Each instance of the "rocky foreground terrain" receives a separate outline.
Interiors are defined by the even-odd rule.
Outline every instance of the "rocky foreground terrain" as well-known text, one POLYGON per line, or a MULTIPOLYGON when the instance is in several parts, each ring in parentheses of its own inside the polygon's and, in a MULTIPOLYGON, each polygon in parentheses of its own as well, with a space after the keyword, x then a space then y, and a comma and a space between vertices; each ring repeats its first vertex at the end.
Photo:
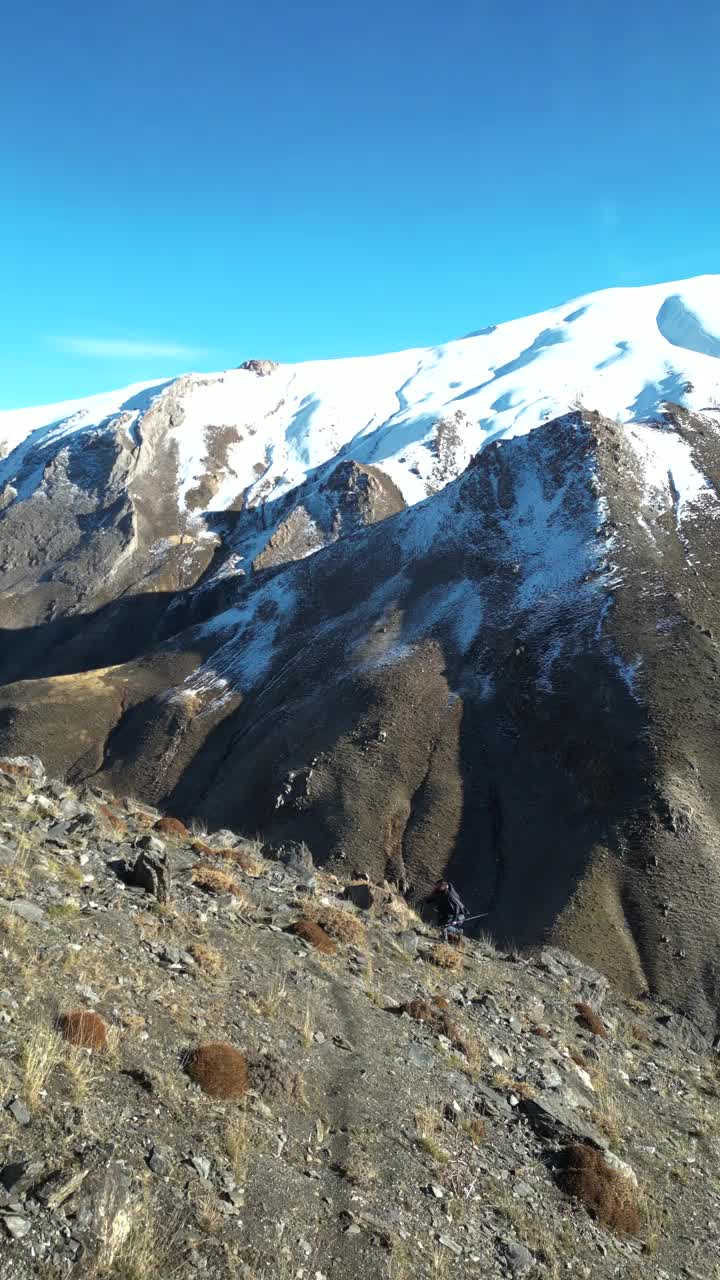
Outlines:
POLYGON ((0 759, 0 1276, 5 1280, 70 1277, 115 1280, 261 1280, 422 1280, 446 1276, 703 1280, 720 1275, 720 1068, 712 1045, 687 1019, 666 1006, 622 994, 597 971, 558 948, 497 950, 487 938, 445 947, 430 919, 414 913, 392 885, 318 870, 304 844, 262 845, 228 830, 192 829, 131 798, 119 801, 91 782, 77 790, 48 778, 37 759, 0 759))

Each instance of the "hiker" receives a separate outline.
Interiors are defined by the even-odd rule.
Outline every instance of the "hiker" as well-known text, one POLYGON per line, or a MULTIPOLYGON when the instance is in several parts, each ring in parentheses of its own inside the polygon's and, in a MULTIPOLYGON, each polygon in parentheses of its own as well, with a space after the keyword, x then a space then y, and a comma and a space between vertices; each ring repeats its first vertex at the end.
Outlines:
POLYGON ((467 914, 466 909, 454 886, 444 879, 440 879, 436 885, 431 897, 437 901, 443 935, 443 939, 447 942, 451 936, 457 939, 462 935, 463 926, 467 914))

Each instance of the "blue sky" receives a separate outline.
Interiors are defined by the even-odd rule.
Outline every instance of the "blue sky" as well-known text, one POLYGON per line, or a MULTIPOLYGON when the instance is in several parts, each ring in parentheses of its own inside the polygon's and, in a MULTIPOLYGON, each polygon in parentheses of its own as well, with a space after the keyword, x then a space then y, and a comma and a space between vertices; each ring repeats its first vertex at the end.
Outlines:
POLYGON ((289 360, 372 352, 434 343, 613 284, 647 283, 720 270, 719 80, 720 10, 711 0, 571 3, 567 0, 448 0, 365 0, 360 4, 267 0, 261 5, 228 0, 124 0, 102 4, 29 0, 4 12, 1 64, 0 223, 0 408, 65 398, 185 370, 227 367, 253 355, 289 360))

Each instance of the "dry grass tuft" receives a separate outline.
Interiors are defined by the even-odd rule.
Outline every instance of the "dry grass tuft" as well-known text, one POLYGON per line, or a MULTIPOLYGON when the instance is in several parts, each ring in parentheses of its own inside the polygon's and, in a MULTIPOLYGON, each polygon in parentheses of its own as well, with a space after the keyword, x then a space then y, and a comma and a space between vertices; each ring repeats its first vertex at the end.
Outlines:
POLYGON ((108 1025, 102 1017, 93 1011, 85 1010, 72 1010, 62 1014, 58 1021, 58 1027, 62 1036, 68 1044, 80 1049, 87 1049, 95 1051, 103 1051, 108 1049, 108 1025))
POLYGON ((577 1013, 576 1021, 596 1036, 607 1038, 609 1033, 605 1025, 601 1019, 587 1003, 583 1002, 578 1002, 575 1006, 577 1013))
POLYGON ((252 847, 226 847, 216 848, 211 846, 204 841, 195 839, 192 844, 193 850, 208 859, 218 859, 234 864, 251 877, 258 878, 264 873, 265 867, 262 860, 251 851, 252 847))
POLYGON ((440 968, 452 971, 456 971, 462 968, 463 962, 463 947, 460 945, 451 945, 447 943, 439 943, 434 946, 429 954, 429 958, 433 964, 440 968))
POLYGON ((242 889, 234 877, 221 869, 203 864, 199 864, 192 870, 192 880, 195 885, 206 892, 216 894, 230 893, 242 897, 242 889))
POLYGON ((384 910, 393 917, 403 932, 422 924, 417 911, 412 908, 403 897, 391 890, 391 896, 384 906, 384 910))
POLYGON ((331 955, 336 953, 337 949, 336 944, 322 926, 312 920, 302 919, 290 926, 290 931, 307 942, 314 948, 324 954, 331 955))
POLYGON ((224 1043, 213 1042, 200 1045, 189 1053, 184 1064, 187 1074, 208 1096, 225 1099, 237 1099, 243 1097, 248 1087, 248 1073, 246 1057, 232 1046, 224 1043))
POLYGON ((581 1201, 595 1218, 604 1225, 621 1234, 639 1236, 643 1230, 637 1189, 629 1177, 608 1165, 600 1151, 587 1145, 577 1144, 565 1149, 561 1154, 559 1181, 564 1191, 581 1201))
POLYGON ((246 1176, 249 1152, 248 1148, 247 1115, 244 1105, 232 1118, 225 1132, 225 1146, 233 1173, 239 1182, 243 1182, 246 1176))
POLYGON ((87 1274, 94 1280, 171 1280, 179 1278, 182 1265, 179 1261, 183 1222, 178 1213, 165 1214, 161 1225, 146 1195, 140 1203, 134 1203, 132 1214, 119 1214, 109 1229, 103 1222, 99 1253, 87 1274))
POLYGON ((67 1045, 63 1056, 62 1065, 72 1084, 74 1095, 77 1100, 84 1098, 91 1087, 99 1078, 95 1072, 92 1056, 73 1045, 67 1045))
POLYGON ((223 957, 217 949, 208 944, 200 942, 193 942, 187 948, 189 953, 195 961, 199 968, 210 974, 217 974, 223 966, 223 957))
POLYGON ((531 1099, 536 1097, 536 1091, 533 1086, 524 1081, 517 1080, 500 1071, 495 1073, 493 1077, 493 1084, 496 1088, 508 1093, 514 1094, 519 1098, 531 1099))
POLYGON ((443 1130, 443 1123, 442 1114, 436 1105, 427 1104, 418 1108, 415 1113, 416 1139, 418 1146, 429 1155, 438 1164, 446 1163, 450 1158, 448 1153, 438 1140, 443 1130))
POLYGON ((208 845, 206 841, 195 837, 192 841, 191 847, 193 851, 205 857, 219 856, 221 852, 208 845))
POLYGON ((190 834, 184 823, 178 819, 170 816, 164 816, 154 823, 154 830, 166 835, 180 839, 188 839, 190 834))
POLYGON ((309 906, 307 914, 309 919, 320 926, 330 937, 340 942, 362 947, 366 943, 367 932, 365 924, 354 915, 352 910, 338 907, 309 906))
POLYGON ((612 1149, 617 1149, 621 1147, 623 1134, 623 1115, 615 1095, 611 1090, 602 1076, 596 1073, 591 1077, 595 1089, 598 1101, 596 1106, 591 1112, 591 1120, 607 1139, 612 1149))
POLYGON ((484 1144, 487 1137, 487 1127, 485 1122, 480 1116, 470 1116, 464 1120, 462 1128, 468 1135, 474 1146, 478 1147, 484 1144))
POLYGON ((33 1030, 24 1046, 22 1056, 22 1065, 23 1095, 29 1107, 34 1108, 37 1104, 53 1071, 62 1058, 62 1045, 60 1039, 52 1028, 44 1024, 39 1024, 33 1030))

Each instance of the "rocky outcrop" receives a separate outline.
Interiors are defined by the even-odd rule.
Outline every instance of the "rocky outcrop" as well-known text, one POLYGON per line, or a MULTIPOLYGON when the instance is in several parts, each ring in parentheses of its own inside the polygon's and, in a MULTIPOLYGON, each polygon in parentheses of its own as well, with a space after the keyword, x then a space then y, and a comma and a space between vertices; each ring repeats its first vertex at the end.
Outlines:
POLYGON ((397 486, 378 468, 347 461, 332 468, 326 478, 316 479, 292 492, 274 515, 276 526, 263 549, 252 562, 253 570, 258 570, 301 559, 328 544, 388 518, 405 509, 406 505, 397 486), (287 516, 282 515, 283 508, 290 508, 287 516))
POLYGON ((0 625, 14 629, 35 626, 76 613, 93 611, 127 593, 140 594, 187 587, 196 581, 213 556, 212 540, 203 542, 187 525, 177 488, 177 452, 172 433, 182 420, 183 378, 168 390, 138 401, 138 406, 125 409, 90 431, 71 419, 58 431, 44 429, 31 434, 0 463, 0 488, 3 494, 0 530, 0 625))
POLYGON ((238 367, 242 370, 249 371, 254 373, 260 377, 265 377, 272 373, 278 366, 278 362, 265 358, 261 359, 253 358, 245 361, 238 367))

